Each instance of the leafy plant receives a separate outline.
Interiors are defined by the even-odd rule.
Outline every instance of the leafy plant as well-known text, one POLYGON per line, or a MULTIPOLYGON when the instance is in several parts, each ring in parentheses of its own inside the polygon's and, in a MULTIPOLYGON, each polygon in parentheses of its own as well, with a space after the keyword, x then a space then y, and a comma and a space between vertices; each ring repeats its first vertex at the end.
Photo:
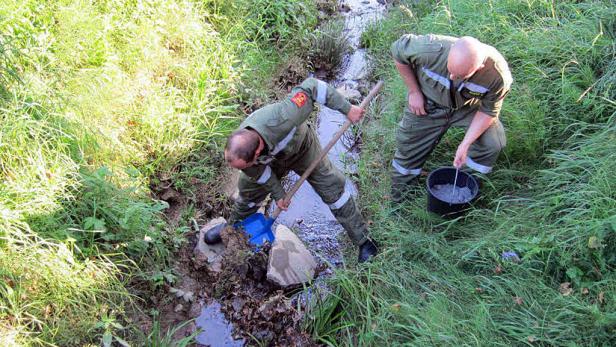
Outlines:
POLYGON ((348 34, 344 32, 344 23, 341 21, 329 21, 319 27, 319 29, 307 35, 309 42, 307 46, 308 48, 305 53, 309 62, 314 70, 319 70, 328 71, 332 76, 341 65, 342 59, 351 49, 348 34))

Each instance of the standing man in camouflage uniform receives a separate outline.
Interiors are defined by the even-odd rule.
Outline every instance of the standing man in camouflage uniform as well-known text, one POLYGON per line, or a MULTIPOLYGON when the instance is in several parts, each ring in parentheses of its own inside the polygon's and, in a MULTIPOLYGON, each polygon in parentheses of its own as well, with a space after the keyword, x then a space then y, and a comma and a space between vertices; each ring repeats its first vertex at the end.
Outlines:
MULTIPOLYGON (((351 104, 332 87, 320 80, 309 78, 293 89, 283 101, 268 105, 252 113, 228 139, 225 151, 225 159, 231 167, 241 170, 239 181, 239 197, 234 205, 231 216, 231 223, 240 220, 257 211, 259 203, 270 193, 280 209, 286 210, 289 203, 284 201, 285 192, 280 181, 291 169, 300 176, 320 154, 321 147, 315 130, 306 122, 314 108, 313 104, 317 102, 342 113, 355 123, 363 116, 364 110, 351 104)), ((307 179, 310 184, 329 207, 333 214, 347 232, 352 241, 359 247, 359 261, 364 262, 377 253, 377 246, 368 236, 367 227, 350 192, 345 189, 345 177, 329 160, 326 156, 307 179)))
POLYGON ((391 49, 396 67, 408 88, 408 104, 396 136, 397 147, 392 164, 392 199, 398 202, 403 200, 410 184, 415 182, 427 158, 450 126, 458 126, 467 128, 465 137, 458 147, 452 164, 458 168, 465 164, 471 169, 484 174, 491 172, 496 160, 506 141, 503 125, 498 118, 504 99, 510 89, 512 78, 506 61, 496 49, 471 37, 456 38, 447 36, 433 35, 420 36, 410 34, 403 36, 393 44, 391 49))

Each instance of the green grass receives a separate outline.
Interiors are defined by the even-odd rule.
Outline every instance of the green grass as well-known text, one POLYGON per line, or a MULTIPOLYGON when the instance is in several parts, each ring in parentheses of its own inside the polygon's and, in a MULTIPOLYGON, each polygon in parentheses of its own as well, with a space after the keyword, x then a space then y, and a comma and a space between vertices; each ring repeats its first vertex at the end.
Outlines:
POLYGON ((176 189, 190 191, 194 183, 209 183, 219 176, 221 143, 244 116, 239 106, 258 96, 266 99, 265 84, 290 51, 295 52, 308 32, 316 25, 316 6, 300 1, 252 0, 218 1, 161 0, 149 1, 61 1, 7 0, 0 7, 0 345, 28 346, 49 345, 67 346, 116 343, 171 345, 171 335, 159 331, 143 332, 129 322, 128 311, 133 311, 141 300, 131 295, 130 283, 145 281, 153 290, 175 279, 169 267, 170 256, 185 240, 186 227, 166 224, 163 214, 168 204, 153 199, 149 188, 163 181, 174 181, 176 189))
MULTIPOLYGON (((364 140, 359 179, 361 201, 366 217, 374 221, 371 232, 383 244, 383 254, 372 264, 337 272, 331 282, 337 294, 324 304, 313 328, 314 337, 326 336, 332 345, 609 345, 614 344, 616 284, 616 213, 615 139, 616 117, 614 22, 615 6, 609 1, 449 1, 431 2, 403 1, 389 12, 387 19, 370 28, 361 39, 375 58, 375 76, 387 81, 383 99, 370 113, 371 121, 363 126, 364 140), (465 217, 450 222, 426 213, 424 188, 418 187, 411 202, 392 206, 382 198, 389 194, 389 166, 395 147, 394 134, 405 100, 405 87, 394 69, 388 48, 402 33, 472 35, 496 47, 507 58, 514 76, 513 89, 506 99, 501 118, 507 130, 508 145, 483 188, 482 197, 465 217), (503 260, 502 252, 515 251, 522 261, 503 260)), ((429 170, 450 164, 463 132, 458 130, 448 133, 425 167, 429 170)))
MULTIPOLYGON (((376 77, 386 79, 385 98, 370 113, 373 122, 366 124, 360 183, 364 213, 375 222, 372 231, 384 246, 384 255, 361 270, 339 271, 333 281, 335 295, 318 306, 307 327, 321 343, 356 345, 457 345, 566 344, 611 345, 616 324, 614 271, 616 244, 614 143, 616 102, 614 48, 616 8, 608 1, 452 1, 399 1, 384 21, 370 28, 362 40, 375 59, 376 77), (476 206, 463 220, 445 221, 425 213, 424 193, 418 188, 415 201, 399 206, 383 206, 383 195, 388 195, 388 167, 394 147, 393 136, 404 102, 404 88, 391 63, 388 46, 404 32, 470 34, 496 46, 508 59, 516 82, 501 114, 510 141, 476 206), (521 255, 520 263, 501 260, 501 252, 512 250, 521 255), (573 291, 561 293, 560 286, 568 281, 573 291)), ((186 227, 166 224, 163 214, 167 204, 152 199, 150 187, 171 180, 176 188, 189 194, 193 184, 215 181, 219 175, 221 142, 243 117, 241 109, 273 95, 264 89, 289 55, 334 63, 345 41, 334 23, 313 34, 318 17, 313 2, 266 0, 47 1, 7 0, 0 5, 0 344, 8 346, 60 346, 120 344, 125 340, 135 345, 172 345, 173 327, 166 332, 155 322, 151 332, 142 332, 127 318, 141 303, 128 283, 140 281, 153 290, 176 279, 169 267, 170 255, 183 243, 186 227)), ((428 164, 428 168, 449 164, 462 131, 453 131, 445 139, 428 164)))

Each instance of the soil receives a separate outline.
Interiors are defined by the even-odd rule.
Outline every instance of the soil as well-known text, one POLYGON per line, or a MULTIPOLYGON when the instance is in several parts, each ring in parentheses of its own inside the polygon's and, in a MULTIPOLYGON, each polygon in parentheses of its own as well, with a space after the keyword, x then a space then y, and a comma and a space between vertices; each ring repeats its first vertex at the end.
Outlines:
MULTIPOLYGON (((318 346, 301 328, 303 313, 291 299, 292 290, 284 291, 266 280, 269 246, 265 246, 258 252, 253 252, 243 232, 228 227, 221 234, 225 248, 220 272, 216 272, 194 259, 193 251, 197 242, 198 227, 185 234, 187 241, 175 255, 172 266, 176 281, 156 290, 149 289, 142 283, 137 295, 145 299, 144 307, 157 309, 163 333, 181 324, 209 313, 209 318, 220 316, 215 326, 220 327, 227 325, 226 330, 221 328, 220 335, 232 330, 232 337, 228 337, 224 345, 248 345, 293 346, 318 346)), ((167 202, 170 206, 166 211, 166 217, 170 226, 175 227, 179 225, 189 204, 196 205, 194 219, 202 223, 214 216, 228 215, 231 197, 236 187, 225 180, 220 180, 216 185, 194 182, 192 194, 188 195, 175 189, 169 180, 159 179, 160 184, 151 188, 158 198, 167 202)), ((199 331, 195 320, 179 329, 174 334, 176 341, 199 331)), ((134 314, 133 318, 146 333, 152 329, 152 319, 145 314, 134 314)), ((200 346, 196 341, 192 346, 200 346)))
POLYGON ((222 270, 213 289, 213 295, 223 305, 222 309, 238 329, 242 331, 246 337, 251 336, 265 345, 288 346, 317 346, 311 340, 310 336, 302 331, 300 324, 304 313, 291 305, 291 300, 285 296, 284 292, 266 280, 269 246, 264 247, 258 252, 253 252, 244 233, 229 227, 222 234, 225 250, 222 270))
MULTIPOLYGON (((207 267, 198 267, 191 254, 197 239, 186 245, 178 255, 174 268, 181 280, 175 287, 167 286, 167 292, 154 299, 152 304, 160 310, 161 324, 164 330, 198 317, 202 312, 203 308, 213 303, 218 306, 233 328, 233 337, 236 341, 243 338, 249 346, 254 344, 276 346, 318 346, 311 339, 310 335, 302 331, 301 326, 303 312, 293 305, 291 300, 287 295, 290 291, 284 291, 270 283, 266 279, 269 246, 264 246, 259 252, 254 252, 243 232, 227 227, 221 234, 225 250, 223 254, 222 269, 219 273, 212 271, 207 267), (192 302, 185 299, 185 294, 193 297, 192 302)), ((175 335, 177 339, 189 336, 198 329, 194 322, 177 331, 175 335)))

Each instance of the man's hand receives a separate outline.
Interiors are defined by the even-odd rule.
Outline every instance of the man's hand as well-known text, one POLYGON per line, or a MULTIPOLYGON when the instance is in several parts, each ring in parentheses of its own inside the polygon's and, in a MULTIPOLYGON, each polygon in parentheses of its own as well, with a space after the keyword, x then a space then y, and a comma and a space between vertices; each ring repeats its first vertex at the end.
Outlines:
POLYGON ((458 147, 453 163, 456 168, 459 168, 466 163, 467 155, 468 150, 471 144, 475 142, 497 119, 496 117, 492 117, 480 111, 478 111, 473 118, 470 125, 466 132, 464 139, 458 147))
POLYGON ((286 202, 285 201, 284 197, 283 199, 278 200, 276 201, 276 205, 283 211, 287 211, 288 207, 289 207, 290 201, 286 202))
POLYGON ((417 81, 415 73, 411 65, 401 63, 394 59, 395 65, 409 91, 408 96, 408 102, 409 110, 414 114, 419 116, 423 116, 427 114, 425 110, 425 98, 417 81))
POLYGON ((414 92, 409 92, 408 97, 408 103, 410 111, 414 114, 419 116, 423 116, 427 115, 425 108, 425 97, 421 91, 414 92))
POLYGON ((357 106, 353 105, 352 105, 347 116, 349 120, 353 123, 357 123, 360 121, 364 114, 365 110, 357 106))
POLYGON ((453 167, 460 168, 466 163, 468 148, 469 150, 469 146, 463 143, 461 143, 457 149, 453 163, 453 167))

